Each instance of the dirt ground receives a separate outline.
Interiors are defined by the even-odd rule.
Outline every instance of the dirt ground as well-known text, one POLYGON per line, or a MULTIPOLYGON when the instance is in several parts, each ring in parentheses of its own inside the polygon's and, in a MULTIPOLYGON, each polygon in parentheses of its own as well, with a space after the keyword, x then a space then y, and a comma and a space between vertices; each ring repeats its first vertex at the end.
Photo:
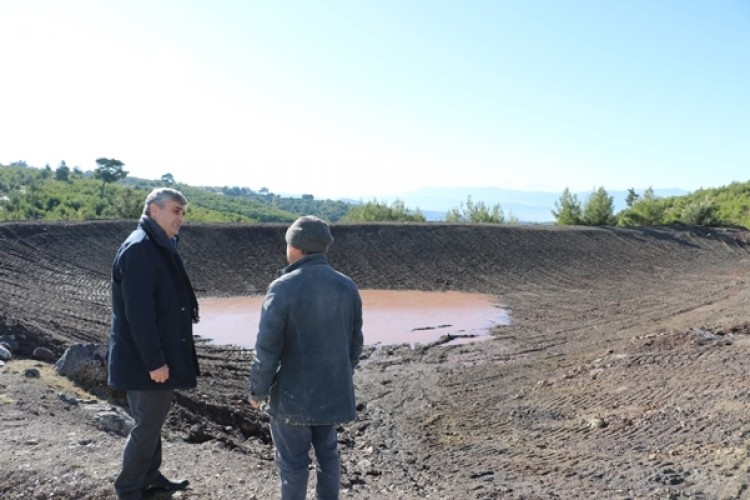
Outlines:
MULTIPOLYGON (((355 377, 359 404, 357 421, 340 428, 344 498, 527 499, 750 498, 750 362, 750 289, 750 233, 740 230, 689 227, 643 229, 520 227, 436 224, 336 225, 329 261, 365 289, 453 290, 494 294, 510 313, 511 325, 496 327, 490 340, 461 345, 389 346, 367 349, 355 377)), ((119 399, 99 388, 76 385, 55 374, 50 363, 31 358, 34 348, 44 345, 59 357, 71 343, 106 343, 109 318, 109 268, 115 249, 136 223, 130 221, 65 224, 0 224, 0 335, 15 340, 14 359, 0 368, 0 498, 114 498, 112 487, 125 437, 94 426, 91 407, 114 405, 119 399), (37 379, 25 376, 28 367, 40 371, 37 379)), ((198 355, 204 374, 196 390, 179 392, 165 432, 164 473, 191 479, 191 489, 167 498, 224 499, 278 498, 278 482, 265 415, 250 409, 245 400, 252 351, 201 344, 198 355)), ((194 224, 183 229, 182 254, 200 298, 260 294, 284 264, 283 226, 223 226, 194 224)))

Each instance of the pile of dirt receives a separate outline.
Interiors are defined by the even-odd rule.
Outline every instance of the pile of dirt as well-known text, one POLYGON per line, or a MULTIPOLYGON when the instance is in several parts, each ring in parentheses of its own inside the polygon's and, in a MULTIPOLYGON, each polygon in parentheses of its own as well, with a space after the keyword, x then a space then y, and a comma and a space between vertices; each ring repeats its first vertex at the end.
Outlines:
MULTIPOLYGON (((511 325, 496 327, 490 340, 455 346, 389 346, 367 349, 355 377, 360 404, 357 421, 340 429, 345 497, 358 498, 678 498, 740 498, 750 486, 745 402, 748 396, 748 233, 741 230, 687 227, 637 229, 433 224, 334 225, 330 261, 363 289, 451 290, 494 294, 510 312, 511 325)), ((60 356, 71 343, 106 343, 109 323, 109 270, 115 250, 136 222, 0 224, 0 338, 12 343, 15 359, 0 369, 0 495, 4 498, 110 498, 124 437, 97 425, 96 412, 118 401, 65 382, 45 363, 27 359, 41 346, 60 356)), ((247 407, 246 398, 251 350, 200 343, 199 358, 204 374, 196 390, 180 392, 165 431, 165 473, 191 478, 192 487, 179 498, 276 498, 277 480, 266 416, 247 407)), ((231 226, 192 224, 183 228, 181 250, 199 298, 262 294, 284 263, 284 225, 231 226)))

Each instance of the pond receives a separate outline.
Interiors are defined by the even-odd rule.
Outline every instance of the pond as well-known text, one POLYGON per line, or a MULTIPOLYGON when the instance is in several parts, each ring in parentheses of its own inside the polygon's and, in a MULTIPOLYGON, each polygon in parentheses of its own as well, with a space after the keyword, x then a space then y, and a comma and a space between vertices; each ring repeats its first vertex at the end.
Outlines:
MULTIPOLYGON (((360 290, 363 303, 363 329, 365 344, 369 345, 430 344, 450 335, 450 344, 469 342, 489 338, 490 329, 495 326, 510 324, 509 315, 492 295, 466 293, 453 291, 437 292, 375 290, 360 290)), ((253 349, 264 296, 212 299, 200 300, 201 321, 194 327, 194 333, 217 344, 231 344, 253 349)))

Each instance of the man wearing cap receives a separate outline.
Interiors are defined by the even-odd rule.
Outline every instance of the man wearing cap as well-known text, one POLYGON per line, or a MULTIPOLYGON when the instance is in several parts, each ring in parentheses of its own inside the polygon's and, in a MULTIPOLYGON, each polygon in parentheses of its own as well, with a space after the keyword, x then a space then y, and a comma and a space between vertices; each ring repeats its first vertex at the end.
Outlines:
POLYGON ((339 499, 340 463, 337 446, 337 425, 353 421, 356 417, 353 372, 358 363, 363 344, 361 298, 353 280, 329 266, 326 253, 333 240, 329 225, 317 217, 305 216, 296 220, 286 231, 286 253, 288 264, 281 276, 270 284, 263 304, 255 348, 256 356, 251 369, 251 405, 259 409, 264 403, 270 418, 270 424, 281 481, 281 495, 283 500, 305 499, 308 479, 309 451, 313 447, 317 461, 317 499, 339 499))

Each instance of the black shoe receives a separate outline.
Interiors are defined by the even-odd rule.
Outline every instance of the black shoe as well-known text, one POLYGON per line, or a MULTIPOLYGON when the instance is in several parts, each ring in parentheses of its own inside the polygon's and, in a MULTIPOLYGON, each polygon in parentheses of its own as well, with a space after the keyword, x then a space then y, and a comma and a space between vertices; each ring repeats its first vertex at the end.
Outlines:
POLYGON ((161 474, 157 479, 157 480, 147 486, 144 490, 144 492, 150 492, 159 490, 164 491, 175 491, 184 490, 190 485, 189 480, 186 479, 178 481, 174 481, 170 480, 161 474))
POLYGON ((143 495, 140 491, 135 493, 125 494, 118 493, 117 496, 117 500, 143 500, 143 495))

